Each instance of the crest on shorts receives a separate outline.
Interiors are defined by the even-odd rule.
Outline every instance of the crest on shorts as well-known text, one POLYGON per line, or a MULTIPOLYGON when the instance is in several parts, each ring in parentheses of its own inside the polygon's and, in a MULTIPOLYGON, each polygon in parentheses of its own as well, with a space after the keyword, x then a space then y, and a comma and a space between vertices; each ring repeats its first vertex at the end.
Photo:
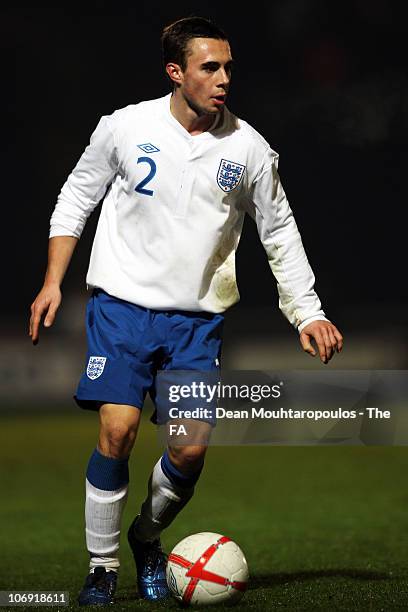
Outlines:
POLYGON ((89 359, 86 372, 89 379, 94 380, 101 376, 103 372, 107 358, 100 356, 91 356, 89 359))
POLYGON ((221 160, 217 175, 217 182, 219 186, 223 191, 227 193, 231 191, 237 187, 240 183, 243 176, 245 170, 245 166, 225 159, 221 159, 221 160))

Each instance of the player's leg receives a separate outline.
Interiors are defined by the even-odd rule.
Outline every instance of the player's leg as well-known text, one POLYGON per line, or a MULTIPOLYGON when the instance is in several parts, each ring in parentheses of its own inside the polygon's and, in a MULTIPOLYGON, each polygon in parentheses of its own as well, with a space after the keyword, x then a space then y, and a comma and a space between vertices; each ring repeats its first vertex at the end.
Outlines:
MULTIPOLYGON (((160 543, 160 535, 163 529, 169 526, 193 495, 195 487, 203 467, 207 444, 196 444, 178 445, 171 443, 166 451, 155 466, 149 480, 147 496, 143 504, 139 515, 133 522, 128 533, 128 539, 135 558, 139 593, 147 599, 158 599, 169 594, 165 579, 165 560, 160 543)), ((178 371, 191 371, 218 372, 219 363, 223 317, 219 315, 171 312, 161 315, 161 322, 166 331, 167 359, 159 369, 178 371)), ((211 430, 211 425, 207 423, 202 424, 211 430)), ((156 319, 160 325, 160 315, 156 319)))
POLYGON ((193 495, 195 485, 202 471, 206 446, 170 446, 156 464, 149 479, 147 496, 141 508, 140 514, 135 520, 131 528, 134 539, 144 542, 151 542, 159 538, 162 531, 169 526, 193 495))
POLYGON ((139 594, 144 598, 154 600, 169 596, 165 573, 166 559, 161 547, 160 536, 162 530, 168 527, 193 495, 195 485, 202 470, 206 446, 180 446, 178 447, 169 447, 155 466, 149 480, 147 496, 142 506, 140 515, 133 521, 128 532, 128 539, 135 559, 139 594))
POLYGON ((139 409, 132 406, 108 404, 103 404, 99 411, 100 427, 98 444, 92 454, 88 464, 86 476, 86 535, 87 547, 91 557, 90 562, 90 569, 102 565, 106 568, 116 570, 120 567, 118 556, 121 518, 127 497, 129 479, 128 462, 131 451, 135 441, 141 413, 139 409))
POLYGON ((103 404, 99 410, 100 427, 98 444, 92 454, 88 464, 86 476, 86 496, 85 513, 87 549, 90 555, 90 572, 79 597, 79 603, 83 605, 96 604, 108 604, 112 602, 116 584, 116 575, 119 568, 119 544, 122 513, 126 503, 129 483, 128 460, 136 438, 141 411, 133 406, 113 404, 103 404))
POLYGON ((128 458, 136 436, 140 415, 147 389, 151 386, 153 378, 153 364, 150 357, 157 345, 146 332, 151 318, 147 310, 116 298, 99 289, 95 289, 88 303, 86 317, 88 346, 87 365, 79 383, 75 398, 79 406, 84 409, 99 410, 100 430, 98 445, 93 452, 88 465, 86 489, 86 541, 91 555, 90 570, 86 585, 80 595, 80 603, 111 603, 119 563, 118 554, 121 515, 126 501, 128 485, 128 458), (90 601, 87 594, 95 582, 99 596, 90 601), (105 599, 99 594, 106 587, 105 599))

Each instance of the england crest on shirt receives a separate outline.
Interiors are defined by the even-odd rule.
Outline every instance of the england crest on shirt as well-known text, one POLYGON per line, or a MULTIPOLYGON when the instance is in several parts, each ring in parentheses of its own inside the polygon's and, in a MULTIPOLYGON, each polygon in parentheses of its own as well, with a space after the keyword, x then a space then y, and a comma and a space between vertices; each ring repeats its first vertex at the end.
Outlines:
POLYGON ((99 356, 91 356, 89 359, 86 373, 89 379, 94 380, 101 376, 103 372, 107 358, 99 356))
POLYGON ((217 183, 222 190, 227 193, 231 191, 237 187, 240 183, 243 176, 245 170, 245 166, 225 159, 221 159, 221 160, 217 175, 217 183))

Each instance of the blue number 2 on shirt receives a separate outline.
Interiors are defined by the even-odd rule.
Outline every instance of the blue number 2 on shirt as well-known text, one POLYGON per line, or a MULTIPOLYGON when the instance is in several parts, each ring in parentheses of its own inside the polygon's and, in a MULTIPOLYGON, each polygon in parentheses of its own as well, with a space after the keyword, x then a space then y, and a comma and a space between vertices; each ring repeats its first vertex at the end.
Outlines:
POLYGON ((144 195, 153 196, 153 191, 148 189, 144 189, 145 185, 152 180, 156 173, 157 168, 156 164, 152 158, 148 157, 140 157, 137 161, 138 164, 143 162, 148 163, 150 167, 150 171, 148 175, 135 187, 135 191, 139 193, 144 195))

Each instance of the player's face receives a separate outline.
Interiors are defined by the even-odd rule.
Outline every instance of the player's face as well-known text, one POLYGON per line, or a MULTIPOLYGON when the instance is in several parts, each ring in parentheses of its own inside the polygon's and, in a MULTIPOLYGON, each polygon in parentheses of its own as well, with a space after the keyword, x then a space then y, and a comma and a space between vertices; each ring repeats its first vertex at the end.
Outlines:
POLYGON ((231 79, 232 58, 229 43, 223 40, 203 38, 195 38, 189 41, 186 58, 187 62, 186 69, 181 73, 180 92, 190 107, 199 115, 217 113, 222 109, 225 103, 231 79))

